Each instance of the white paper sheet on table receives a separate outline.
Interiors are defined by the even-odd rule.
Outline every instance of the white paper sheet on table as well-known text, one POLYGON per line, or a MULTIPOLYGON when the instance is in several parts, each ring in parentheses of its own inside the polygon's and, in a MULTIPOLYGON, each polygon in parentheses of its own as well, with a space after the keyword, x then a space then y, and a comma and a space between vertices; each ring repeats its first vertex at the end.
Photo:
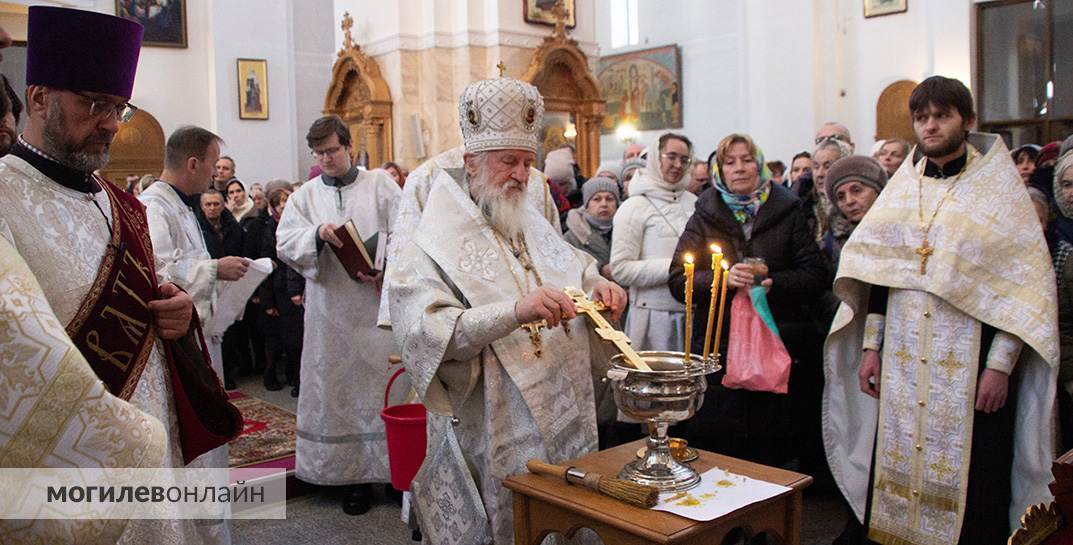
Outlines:
POLYGON ((274 266, 270 258, 262 258, 250 261, 249 267, 245 275, 237 281, 220 281, 219 286, 219 292, 211 321, 204 330, 206 336, 222 336, 227 329, 241 314, 245 308, 246 303, 260 284, 272 271, 274 266))
POLYGON ((696 487, 684 492, 661 493, 658 504, 653 509, 669 512, 692 520, 709 521, 751 504, 771 498, 791 490, 787 487, 731 473, 719 468, 714 468, 701 475, 702 482, 696 487))

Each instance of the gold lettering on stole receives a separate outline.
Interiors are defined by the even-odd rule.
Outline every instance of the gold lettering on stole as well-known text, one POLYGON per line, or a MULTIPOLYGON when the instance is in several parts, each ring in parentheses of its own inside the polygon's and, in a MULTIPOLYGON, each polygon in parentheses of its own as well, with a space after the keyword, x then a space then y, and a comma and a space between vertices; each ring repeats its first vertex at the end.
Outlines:
POLYGON ((137 269, 148 284, 155 286, 155 282, 150 278, 150 272, 148 267, 144 266, 132 257, 129 252, 124 251, 123 261, 124 261, 133 266, 137 269))
POLYGON ((119 270, 113 285, 112 293, 115 295, 117 287, 123 291, 138 302, 143 308, 147 308, 147 303, 135 292, 123 282, 124 279, 122 270, 119 270))
POLYGON ((133 356, 130 352, 123 351, 109 352, 100 346, 100 338, 99 334, 96 330, 92 330, 86 336, 87 343, 88 347, 104 360, 118 367, 121 371, 125 371, 130 364, 133 356))
POLYGON ((141 338, 145 337, 147 327, 146 323, 135 319, 116 309, 110 306, 106 306, 101 313, 101 318, 108 318, 109 313, 119 320, 121 329, 127 335, 131 342, 137 344, 141 338))

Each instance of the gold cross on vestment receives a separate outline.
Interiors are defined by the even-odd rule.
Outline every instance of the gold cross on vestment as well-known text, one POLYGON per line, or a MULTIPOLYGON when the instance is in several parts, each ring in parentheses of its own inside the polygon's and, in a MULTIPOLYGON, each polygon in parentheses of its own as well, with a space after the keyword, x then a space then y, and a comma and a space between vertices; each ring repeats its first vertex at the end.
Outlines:
POLYGON ((951 467, 947 461, 947 458, 944 456, 939 458, 939 460, 929 466, 937 476, 939 481, 946 481, 947 475, 955 472, 955 468, 951 467))
POLYGON ((914 252, 920 256, 920 275, 925 275, 926 271, 927 261, 934 252, 933 248, 929 246, 928 238, 924 237, 921 246, 916 249, 914 252))
POLYGON ((576 288, 567 287, 564 291, 574 302, 578 312, 586 315, 593 326, 595 332, 604 340, 613 343, 623 355, 628 363, 639 370, 651 371, 651 369, 640 355, 635 352, 630 343, 630 339, 622 332, 617 330, 600 314, 600 310, 606 310, 606 306, 601 303, 597 303, 588 299, 584 292, 576 288))
POLYGON ((499 77, 505 77, 506 70, 507 68, 503 61, 501 60, 496 66, 496 67, 499 71, 499 77))
POLYGON ((542 338, 540 334, 540 329, 547 327, 547 323, 544 319, 539 321, 529 322, 521 325, 521 328, 527 331, 531 342, 534 348, 534 354, 537 358, 541 357, 543 352, 542 347, 542 338))
POLYGON ((942 369, 946 371, 948 379, 952 379, 954 373, 964 367, 964 365, 957 361, 952 352, 948 352, 947 356, 943 359, 937 362, 937 363, 942 369))

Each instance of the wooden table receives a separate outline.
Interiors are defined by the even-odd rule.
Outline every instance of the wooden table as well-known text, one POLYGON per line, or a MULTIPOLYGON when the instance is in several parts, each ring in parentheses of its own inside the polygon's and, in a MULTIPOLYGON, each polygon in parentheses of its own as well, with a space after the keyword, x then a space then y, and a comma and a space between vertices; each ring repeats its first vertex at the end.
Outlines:
MULTIPOLYGON (((582 526, 596 532, 606 544, 638 545, 643 544, 718 544, 733 529, 742 528, 747 538, 763 531, 787 545, 799 545, 800 539, 803 489, 811 484, 812 478, 806 475, 749 462, 701 450, 700 457, 691 464, 700 474, 716 466, 738 474, 793 488, 786 493, 743 508, 708 522, 696 521, 665 512, 638 508, 578 486, 574 486, 550 477, 527 474, 511 476, 503 484, 513 492, 513 512, 516 545, 537 545, 552 531, 571 537, 582 526)), ((637 450, 644 445, 644 439, 588 455, 564 464, 614 478, 623 466, 635 457, 637 450)))

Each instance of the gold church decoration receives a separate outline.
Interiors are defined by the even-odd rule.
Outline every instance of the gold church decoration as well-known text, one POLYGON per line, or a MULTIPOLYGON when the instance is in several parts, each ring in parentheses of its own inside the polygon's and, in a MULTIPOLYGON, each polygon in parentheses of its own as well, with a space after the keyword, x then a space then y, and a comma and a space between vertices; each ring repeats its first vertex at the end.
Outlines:
POLYGON ((332 69, 332 78, 326 97, 323 111, 325 115, 335 114, 342 118, 350 130, 355 153, 359 155, 362 150, 368 154, 368 166, 377 166, 393 158, 392 100, 389 88, 376 61, 367 55, 353 39, 351 32, 354 22, 350 14, 345 12, 340 26, 344 33, 344 42, 332 69))
POLYGON ((139 108, 129 122, 119 124, 119 130, 110 147, 109 162, 100 172, 103 177, 126 189, 124 180, 127 175, 133 174, 140 177, 149 174, 157 175, 163 170, 164 162, 165 135, 159 122, 147 110, 139 108))
MULTIPOLYGON (((525 73, 521 79, 536 86, 545 100, 545 132, 565 130, 566 126, 552 127, 548 125, 549 120, 568 116, 575 126, 576 134, 574 142, 578 164, 583 175, 589 177, 594 175, 600 159, 600 129, 606 110, 600 89, 590 69, 587 56, 580 49, 577 42, 567 35, 568 11, 560 1, 551 11, 557 20, 553 34, 545 38, 535 52, 525 73)), ((546 149, 541 152, 546 153, 551 149, 546 149)))

